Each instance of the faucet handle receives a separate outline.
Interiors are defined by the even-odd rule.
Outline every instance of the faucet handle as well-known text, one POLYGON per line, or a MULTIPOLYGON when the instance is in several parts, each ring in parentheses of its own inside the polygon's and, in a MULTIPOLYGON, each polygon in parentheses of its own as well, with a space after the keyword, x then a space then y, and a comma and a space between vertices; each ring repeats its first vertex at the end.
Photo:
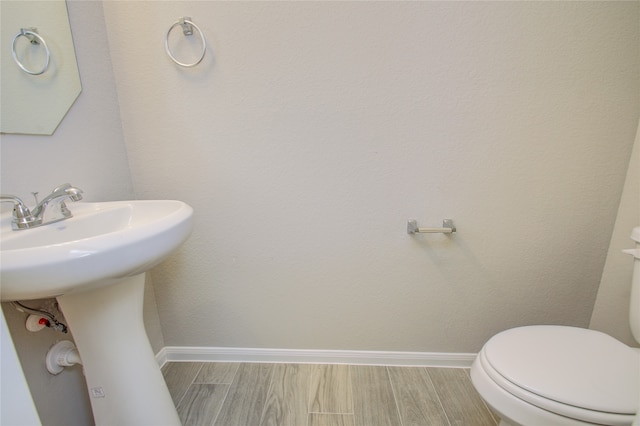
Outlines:
POLYGON ((13 216, 14 220, 13 219, 12 225, 13 229, 23 229, 32 227, 41 224, 41 220, 33 216, 28 208, 21 202, 14 204, 13 216))
POLYGON ((30 228, 41 224, 41 219, 34 216, 21 200, 21 199, 13 195, 7 194, 0 194, 0 202, 12 202, 14 206, 13 211, 13 216, 12 227, 14 230, 30 228))
POLYGON ((34 196, 36 206, 39 202, 38 197, 39 192, 37 191, 33 192, 30 193, 34 196))

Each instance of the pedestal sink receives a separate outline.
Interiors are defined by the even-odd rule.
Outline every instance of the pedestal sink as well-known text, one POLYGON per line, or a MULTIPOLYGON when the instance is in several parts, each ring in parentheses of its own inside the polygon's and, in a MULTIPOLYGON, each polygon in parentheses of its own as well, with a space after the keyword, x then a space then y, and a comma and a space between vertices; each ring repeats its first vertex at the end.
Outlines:
POLYGON ((68 205, 74 216, 66 220, 35 228, 16 231, 11 230, 11 215, 0 217, 0 300, 11 301, 56 297, 74 338, 81 357, 96 425, 179 425, 180 421, 144 329, 142 311, 145 272, 166 258, 187 239, 192 230, 193 212, 191 207, 181 201, 161 200, 157 201, 128 201, 93 203, 80 202, 68 205))

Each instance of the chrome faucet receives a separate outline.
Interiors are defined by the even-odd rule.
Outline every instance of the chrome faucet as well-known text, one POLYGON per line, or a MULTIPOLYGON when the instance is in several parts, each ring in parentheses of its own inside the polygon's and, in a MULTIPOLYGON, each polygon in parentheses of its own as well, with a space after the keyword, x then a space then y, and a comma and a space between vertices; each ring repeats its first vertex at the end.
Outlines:
POLYGON ((12 195, 2 195, 0 201, 5 202, 13 202, 14 204, 12 227, 15 230, 31 228, 71 218, 72 214, 67 207, 65 203, 66 200, 77 201, 82 200, 82 190, 67 183, 56 188, 30 211, 26 206, 19 198, 12 195))
POLYGON ((57 187, 47 196, 34 207, 31 214, 37 219, 42 221, 42 225, 59 221, 72 217, 72 214, 67 207, 65 203, 66 200, 75 201, 73 202, 82 200, 82 190, 74 187, 71 184, 67 183, 57 187))

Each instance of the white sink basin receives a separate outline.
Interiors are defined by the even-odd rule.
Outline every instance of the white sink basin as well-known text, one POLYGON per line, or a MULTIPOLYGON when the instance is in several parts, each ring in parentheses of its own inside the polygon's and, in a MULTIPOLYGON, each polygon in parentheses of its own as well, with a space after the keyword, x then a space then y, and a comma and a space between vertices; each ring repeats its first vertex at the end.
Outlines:
POLYGON ((90 203, 80 202, 67 204, 74 216, 69 219, 35 228, 16 231, 11 229, 11 213, 3 215, 0 221, 0 300, 10 301, 46 298, 107 285, 124 278, 142 273, 159 263, 188 238, 192 228, 193 209, 183 202, 170 200, 153 201, 125 201, 90 203))
POLYGON ((11 214, 3 215, 0 220, 0 300, 9 301, 56 297, 76 343, 81 359, 96 426, 125 424, 138 426, 155 425, 180 425, 180 420, 146 334, 142 312, 146 271, 159 263, 188 238, 193 226, 193 209, 182 201, 128 201, 93 203, 68 203, 74 216, 66 220, 34 228, 15 231, 11 229, 11 214))

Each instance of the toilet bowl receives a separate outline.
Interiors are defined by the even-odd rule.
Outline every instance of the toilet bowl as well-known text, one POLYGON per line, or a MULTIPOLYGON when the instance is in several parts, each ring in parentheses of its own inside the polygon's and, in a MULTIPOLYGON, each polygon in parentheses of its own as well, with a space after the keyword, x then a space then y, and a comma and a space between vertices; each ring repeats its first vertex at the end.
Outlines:
MULTIPOLYGON (((630 347, 603 333, 593 330, 564 326, 541 325, 516 328, 504 331, 492 337, 484 346, 476 358, 471 369, 472 382, 482 398, 501 418, 501 425, 545 426, 580 425, 632 425, 640 403, 640 350, 630 347)), ((633 334, 637 341, 640 324, 635 323, 640 317, 637 312, 640 308, 640 249, 629 251, 635 256, 630 315, 633 334)), ((640 227, 634 229, 632 238, 640 244, 640 227)))
POLYGON ((482 397, 500 416, 505 425, 545 426, 558 425, 632 425, 640 397, 640 353, 605 334, 591 330, 560 326, 531 326, 508 330, 495 336, 487 342, 474 362, 471 371, 472 382, 482 397))

